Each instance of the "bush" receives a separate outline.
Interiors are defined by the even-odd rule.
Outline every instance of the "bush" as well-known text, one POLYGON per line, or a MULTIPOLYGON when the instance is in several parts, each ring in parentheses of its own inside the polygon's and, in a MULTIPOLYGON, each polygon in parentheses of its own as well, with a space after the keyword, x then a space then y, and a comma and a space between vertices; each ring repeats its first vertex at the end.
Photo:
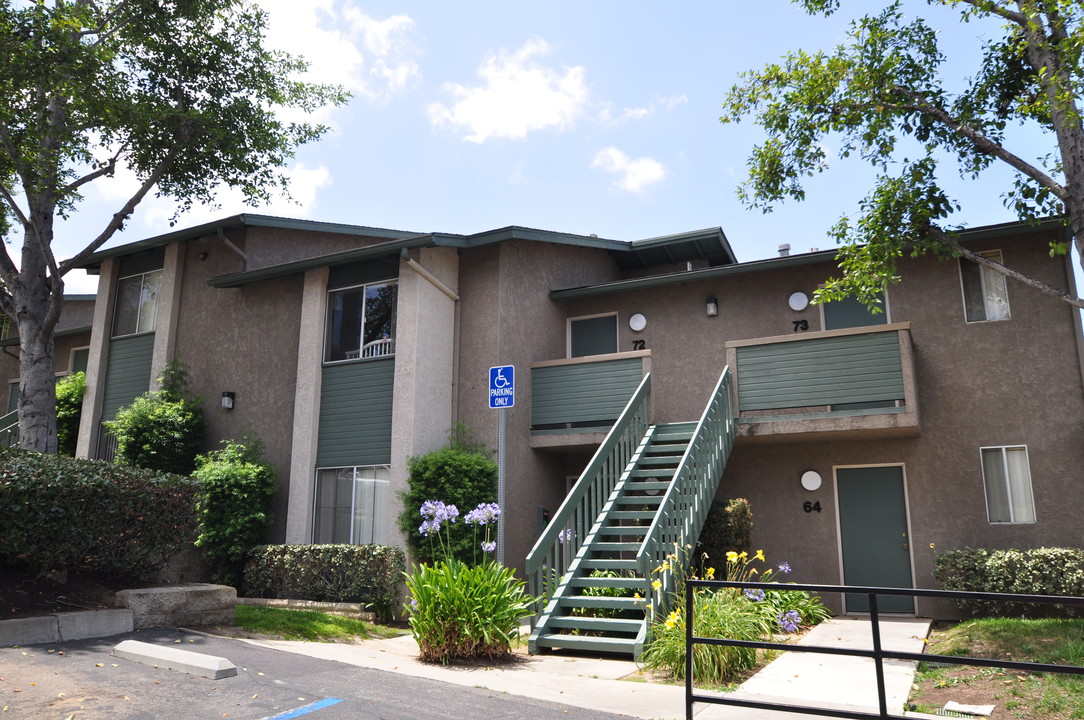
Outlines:
POLYGON ((241 442, 226 440, 222 449, 198 457, 194 476, 200 481, 201 495, 197 510, 199 533, 196 544, 215 567, 215 581, 235 586, 241 581, 245 559, 251 548, 265 541, 272 519, 271 509, 276 489, 274 467, 260 460, 260 442, 252 440, 241 442))
POLYGON ((749 501, 743 498, 735 498, 724 503, 717 500, 711 504, 697 544, 697 552, 702 564, 701 571, 714 564, 721 565, 727 552, 749 552, 752 547, 753 517, 749 501))
POLYGON ((76 451, 83 398, 85 393, 86 383, 86 374, 81 371, 64 376, 57 381, 56 389, 57 435, 58 454, 73 457, 76 451))
POLYGON ((118 411, 114 419, 103 423, 117 439, 116 461, 120 464, 186 475, 193 471, 196 457, 201 445, 204 427, 201 400, 185 397, 188 380, 187 370, 181 362, 170 362, 157 381, 163 386, 159 391, 145 393, 118 411))
POLYGON ((369 606, 381 617, 387 617, 398 603, 405 562, 402 550, 396 547, 377 545, 272 545, 258 546, 250 551, 244 571, 244 587, 246 595, 253 597, 363 603, 369 606))
MULTIPOLYGON (((496 500, 497 465, 474 446, 454 439, 445 448, 408 460, 409 490, 401 494, 404 509, 399 518, 399 526, 408 539, 408 544, 413 558, 422 563, 432 563, 446 556, 437 552, 432 542, 420 532, 420 511, 424 502, 435 497, 461 508, 473 508, 480 504, 491 503, 496 500)), ((454 524, 447 528, 448 557, 471 563, 477 551, 472 531, 463 524, 454 524)))
POLYGON ((12 448, 0 448, 0 559, 25 566, 38 576, 64 568, 82 569, 142 580, 154 578, 158 570, 182 547, 195 539, 198 484, 189 478, 143 470, 123 468, 110 463, 27 452, 12 448))
MULTIPOLYGON (((934 576, 945 590, 999 593, 1051 595, 1084 597, 1084 549, 1072 548, 1051 548, 995 550, 972 548, 964 548, 940 553, 935 560, 934 576)), ((1084 608, 1049 604, 1009 603, 975 600, 957 600, 953 603, 965 614, 971 616, 1044 617, 1072 617, 1084 614, 1084 608)))
POLYGON ((474 566, 452 559, 432 566, 422 565, 407 576, 406 584, 412 596, 409 613, 409 625, 421 651, 420 656, 423 661, 447 663, 452 660, 481 658, 496 659, 510 655, 512 642, 517 638, 520 619, 532 614, 533 598, 526 594, 524 582, 515 578, 513 570, 491 561, 474 566))

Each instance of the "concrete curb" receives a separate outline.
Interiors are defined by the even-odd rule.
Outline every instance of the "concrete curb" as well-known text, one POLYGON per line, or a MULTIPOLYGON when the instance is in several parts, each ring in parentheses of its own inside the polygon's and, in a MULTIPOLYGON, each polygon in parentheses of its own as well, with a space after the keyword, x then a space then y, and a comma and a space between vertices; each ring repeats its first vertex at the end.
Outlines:
POLYGON ((237 675, 237 667, 225 658, 203 654, 177 648, 166 647, 133 640, 124 640, 111 651, 114 657, 169 670, 174 670, 212 679, 220 679, 237 675))
POLYGON ((104 637, 130 632, 134 629, 133 611, 122 609, 112 609, 61 613, 38 617, 22 618, 0 621, 0 646, 29 645, 104 637))

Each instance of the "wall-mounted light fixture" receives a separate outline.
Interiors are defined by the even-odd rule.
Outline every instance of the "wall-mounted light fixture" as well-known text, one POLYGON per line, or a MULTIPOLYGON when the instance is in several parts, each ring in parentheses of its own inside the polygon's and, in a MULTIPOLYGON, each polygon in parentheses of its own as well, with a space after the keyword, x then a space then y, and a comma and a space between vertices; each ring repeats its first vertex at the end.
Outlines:
POLYGON ((803 473, 801 477, 801 484, 804 489, 811 492, 817 490, 821 487, 822 481, 820 474, 813 470, 808 470, 803 473))
POLYGON ((706 300, 706 313, 708 317, 716 317, 718 314, 718 300, 714 297, 708 297, 706 300))
POLYGON ((235 403, 235 393, 230 391, 222 392, 221 403, 221 408, 228 410, 233 410, 235 403))

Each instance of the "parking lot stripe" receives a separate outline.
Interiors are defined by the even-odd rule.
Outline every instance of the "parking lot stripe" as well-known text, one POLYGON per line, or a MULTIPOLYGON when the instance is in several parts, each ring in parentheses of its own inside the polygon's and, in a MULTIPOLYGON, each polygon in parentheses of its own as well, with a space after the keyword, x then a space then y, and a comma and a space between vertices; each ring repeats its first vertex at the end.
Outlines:
POLYGON ((302 716, 323 708, 338 704, 344 700, 340 698, 327 698, 278 715, 268 717, 264 720, 288 720, 302 716))

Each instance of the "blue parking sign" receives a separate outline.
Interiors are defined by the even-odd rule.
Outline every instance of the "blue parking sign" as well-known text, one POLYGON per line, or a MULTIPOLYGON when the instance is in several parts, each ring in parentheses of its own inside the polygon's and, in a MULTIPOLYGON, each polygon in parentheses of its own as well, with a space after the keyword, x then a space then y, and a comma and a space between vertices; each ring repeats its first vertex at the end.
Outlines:
POLYGON ((491 367, 489 371, 489 408, 494 409, 514 407, 514 365, 491 367))

